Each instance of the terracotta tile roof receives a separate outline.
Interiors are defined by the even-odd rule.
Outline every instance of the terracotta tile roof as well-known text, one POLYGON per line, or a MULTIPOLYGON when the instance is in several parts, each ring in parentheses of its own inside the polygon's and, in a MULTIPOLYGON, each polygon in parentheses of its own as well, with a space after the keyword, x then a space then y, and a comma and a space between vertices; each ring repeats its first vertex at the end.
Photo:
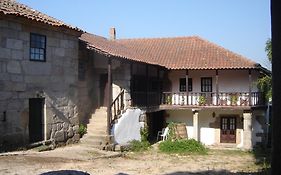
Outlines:
POLYGON ((154 62, 148 58, 146 58, 140 54, 137 54, 134 50, 127 47, 113 40, 109 40, 103 37, 92 34, 87 33, 83 33, 80 38, 80 40, 84 41, 87 45, 88 49, 92 49, 100 53, 109 56, 107 57, 113 56, 130 60, 147 63, 150 64, 158 65, 158 63, 154 62))
POLYGON ((74 30, 78 31, 82 31, 81 29, 68 25, 61 21, 49 16, 44 14, 29 7, 25 5, 19 3, 14 0, 0 0, 0 14, 11 15, 19 16, 23 17, 36 21, 45 23, 50 25, 59 27, 63 27, 74 30))
POLYGON ((191 37, 185 37, 163 38, 136 39, 123 39, 117 40, 118 43, 134 51, 146 59, 148 58, 152 61, 157 63, 169 69, 254 69, 259 67, 260 65, 244 57, 226 49, 208 41, 196 36, 191 37))

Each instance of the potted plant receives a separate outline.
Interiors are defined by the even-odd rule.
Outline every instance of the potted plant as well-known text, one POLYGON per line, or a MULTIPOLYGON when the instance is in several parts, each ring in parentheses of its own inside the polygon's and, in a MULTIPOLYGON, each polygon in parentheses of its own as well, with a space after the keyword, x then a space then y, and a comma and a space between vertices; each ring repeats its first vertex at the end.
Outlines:
POLYGON ((238 97, 236 94, 231 94, 230 98, 231 104, 232 105, 237 105, 238 97))
POLYGON ((199 96, 198 102, 200 106, 203 105, 207 104, 206 103, 206 97, 201 95, 202 96, 199 96))

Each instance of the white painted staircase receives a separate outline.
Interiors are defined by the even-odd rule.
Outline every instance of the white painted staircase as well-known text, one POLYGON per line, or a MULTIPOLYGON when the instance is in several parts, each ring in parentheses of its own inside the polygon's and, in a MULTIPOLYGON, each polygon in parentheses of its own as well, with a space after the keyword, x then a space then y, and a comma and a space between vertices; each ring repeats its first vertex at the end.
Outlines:
POLYGON ((108 144, 109 137, 108 137, 106 132, 107 130, 107 108, 105 107, 101 107, 97 109, 96 109, 95 113, 94 113, 89 121, 89 124, 87 124, 87 132, 80 140, 81 144, 85 145, 86 146, 93 147, 101 149, 104 149, 107 144, 108 144))

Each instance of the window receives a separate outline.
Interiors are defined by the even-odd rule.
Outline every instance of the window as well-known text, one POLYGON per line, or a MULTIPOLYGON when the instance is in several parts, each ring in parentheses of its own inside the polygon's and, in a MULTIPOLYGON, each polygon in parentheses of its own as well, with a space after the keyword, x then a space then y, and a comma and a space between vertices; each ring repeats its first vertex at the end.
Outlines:
POLYGON ((201 78, 201 92, 212 92, 212 78, 210 77, 203 77, 205 78, 201 78))
POLYGON ((46 61, 46 36, 32 33, 30 35, 30 60, 35 61, 46 61))
MULTIPOLYGON (((179 91, 181 92, 185 92, 186 90, 186 78, 180 78, 180 87, 179 91)), ((189 92, 192 91, 192 78, 188 78, 188 90, 189 92)))

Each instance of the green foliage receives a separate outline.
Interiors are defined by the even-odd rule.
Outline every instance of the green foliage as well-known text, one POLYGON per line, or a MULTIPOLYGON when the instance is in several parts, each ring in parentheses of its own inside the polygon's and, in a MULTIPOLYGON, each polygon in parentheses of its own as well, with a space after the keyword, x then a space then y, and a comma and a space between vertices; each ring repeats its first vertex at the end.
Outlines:
POLYGON ((262 77, 257 80, 257 86, 259 90, 265 94, 265 97, 267 101, 272 98, 272 80, 271 76, 265 75, 267 76, 262 77))
POLYGON ((129 150, 135 152, 145 151, 149 149, 150 147, 150 143, 148 142, 148 138, 149 132, 147 127, 143 127, 145 128, 141 128, 140 132, 141 136, 141 141, 135 140, 134 140, 130 142, 127 150, 129 150))
POLYGON ((172 140, 170 141, 176 140, 176 130, 175 125, 177 125, 173 122, 171 122, 168 124, 169 132, 168 130, 167 140, 172 140))
POLYGON ((181 140, 177 140, 173 141, 169 140, 162 142, 159 145, 159 149, 161 152, 170 153, 185 153, 206 154, 207 152, 207 148, 205 148, 205 146, 199 142, 193 139, 183 139, 181 140))
POLYGON ((233 94, 230 96, 230 100, 232 105, 236 105, 238 100, 238 96, 235 94, 233 94))
POLYGON ((199 102, 198 100, 199 105, 205 105, 206 101, 206 100, 205 96, 199 96, 199 102))
POLYGON ((150 147, 150 143, 147 141, 142 141, 134 140, 130 142, 129 145, 128 150, 135 152, 139 152, 148 150, 150 147))
POLYGON ((140 131, 141 137, 141 141, 144 142, 148 140, 148 134, 149 136, 148 128, 146 127, 142 128, 140 131))
POLYGON ((270 38, 269 38, 266 43, 265 50, 267 54, 267 56, 270 62, 272 62, 272 42, 270 38))
POLYGON ((85 127, 82 123, 81 125, 80 123, 78 133, 80 134, 80 138, 81 137, 88 132, 87 131, 86 125, 85 127))

